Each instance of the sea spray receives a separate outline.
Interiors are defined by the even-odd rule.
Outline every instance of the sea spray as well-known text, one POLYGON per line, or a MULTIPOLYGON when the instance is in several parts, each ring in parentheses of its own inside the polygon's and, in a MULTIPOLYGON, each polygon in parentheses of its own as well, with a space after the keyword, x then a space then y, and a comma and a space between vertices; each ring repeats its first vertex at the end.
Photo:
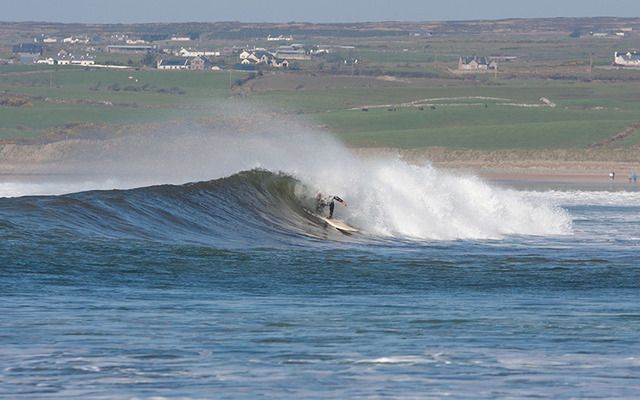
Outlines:
POLYGON ((300 201, 307 201, 318 192, 340 195, 349 201, 349 208, 339 207, 335 216, 345 219, 369 234, 435 240, 500 238, 506 235, 555 235, 571 233, 571 219, 567 212, 552 204, 529 201, 515 192, 493 187, 475 176, 459 175, 439 170, 428 164, 414 165, 389 155, 372 158, 358 157, 331 135, 291 121, 284 122, 274 115, 256 113, 239 125, 225 124, 212 127, 200 125, 152 131, 138 132, 106 138, 63 141, 40 146, 44 154, 55 154, 54 160, 46 160, 46 183, 16 181, 0 184, 0 196, 8 197, 29 194, 55 194, 92 189, 125 189, 161 184, 182 184, 186 182, 214 180, 257 168, 287 174, 300 181, 305 188, 300 201))

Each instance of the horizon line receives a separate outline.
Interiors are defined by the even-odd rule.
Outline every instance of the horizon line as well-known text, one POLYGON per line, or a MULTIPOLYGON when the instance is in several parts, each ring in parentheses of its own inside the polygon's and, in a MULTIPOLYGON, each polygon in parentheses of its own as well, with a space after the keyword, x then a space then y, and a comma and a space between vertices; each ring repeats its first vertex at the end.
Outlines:
POLYGON ((22 20, 16 20, 10 21, 4 20, 0 20, 0 24, 24 23, 29 24, 33 24, 90 25, 134 25, 157 24, 205 24, 228 23, 261 24, 299 24, 328 25, 335 24, 339 25, 354 24, 393 23, 437 23, 460 22, 491 22, 515 20, 535 20, 558 19, 618 19, 627 20, 640 19, 640 17, 619 16, 607 15, 602 15, 598 16, 574 16, 520 17, 490 18, 468 19, 417 20, 380 20, 358 21, 320 21, 316 22, 308 21, 298 21, 294 20, 286 21, 253 21, 231 20, 203 21, 194 20, 172 21, 104 22, 52 21, 22 20))

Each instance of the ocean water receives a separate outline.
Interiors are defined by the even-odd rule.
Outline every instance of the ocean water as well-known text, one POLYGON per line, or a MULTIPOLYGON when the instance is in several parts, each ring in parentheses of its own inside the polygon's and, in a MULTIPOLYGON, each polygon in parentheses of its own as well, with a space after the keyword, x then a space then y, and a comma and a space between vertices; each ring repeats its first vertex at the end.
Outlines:
POLYGON ((320 169, 297 151, 295 157, 245 158, 234 166, 228 162, 208 180, 147 186, 125 180, 114 171, 70 183, 6 181, 0 184, 0 336, 0 397, 9 399, 214 398, 637 398, 640 391, 640 192, 621 190, 508 187, 487 183, 477 178, 404 163, 398 159, 362 160, 350 155, 347 162, 320 169), (341 194, 350 204, 336 209, 336 215, 362 230, 346 236, 307 213, 317 192, 341 194))
POLYGON ((296 197, 298 182, 289 176, 255 170, 212 182, 117 191, 96 191, 67 195, 8 198, 0 199, 0 318, 0 396, 9 398, 254 398, 260 395, 273 398, 444 397, 635 398, 640 391, 640 271, 637 260, 640 241, 640 196, 639 192, 515 191, 508 196, 521 196, 523 202, 556 204, 571 218, 571 230, 542 235, 510 234, 498 238, 424 239, 368 231, 348 236, 326 227, 299 209, 305 201, 296 197))

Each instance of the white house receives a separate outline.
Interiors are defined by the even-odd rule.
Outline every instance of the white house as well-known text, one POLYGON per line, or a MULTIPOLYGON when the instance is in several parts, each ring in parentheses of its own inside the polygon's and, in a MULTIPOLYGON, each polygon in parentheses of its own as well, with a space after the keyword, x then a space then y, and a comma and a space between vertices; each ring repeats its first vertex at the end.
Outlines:
POLYGON ((91 59, 75 59, 70 61, 72 65, 89 66, 95 65, 95 60, 91 59))
POLYGON ((269 65, 274 57, 271 53, 262 50, 254 51, 249 52, 245 50, 240 54, 241 64, 265 64, 269 65))
POLYGON ((275 68, 288 68, 289 66, 289 62, 287 59, 279 58, 275 58, 271 60, 271 66, 275 68))
POLYGON ((71 36, 63 39, 63 43, 68 44, 87 44, 89 43, 89 39, 85 37, 79 37, 71 36))
POLYGON ((195 57, 189 61, 189 69, 192 70, 204 70, 207 62, 203 57, 196 56, 198 57, 195 57))
POLYGON ((91 66, 95 65, 95 57, 88 54, 84 55, 78 57, 72 54, 65 52, 63 54, 62 50, 58 55, 58 59, 53 63, 59 65, 66 65, 87 66, 91 66))
POLYGON ((276 37, 269 35, 268 34, 267 41, 293 41, 293 37, 291 35, 287 36, 280 35, 276 37))
POLYGON ((182 60, 166 60, 160 59, 157 64, 157 69, 162 70, 186 70, 190 69, 189 60, 186 59, 182 60))
POLYGON ((464 71, 472 71, 477 70, 479 71, 496 70, 498 66, 497 62, 486 57, 469 56, 467 57, 460 57, 459 60, 458 69, 464 71))
POLYGON ((50 58, 43 59, 39 59, 35 61, 38 64, 54 65, 55 64, 55 60, 53 58, 49 57, 50 58))
POLYGON ((176 41, 180 42, 191 41, 191 38, 187 36, 179 36, 175 35, 170 38, 170 41, 176 41))
POLYGON ((631 51, 625 52, 614 52, 614 65, 628 67, 640 67, 640 53, 635 51, 631 52, 631 51))

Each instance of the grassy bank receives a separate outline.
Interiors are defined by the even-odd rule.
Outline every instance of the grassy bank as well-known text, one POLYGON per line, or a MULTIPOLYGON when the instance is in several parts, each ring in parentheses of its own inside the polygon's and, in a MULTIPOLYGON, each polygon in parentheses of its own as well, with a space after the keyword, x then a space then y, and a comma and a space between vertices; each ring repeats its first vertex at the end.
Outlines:
MULTIPOLYGON (((435 146, 489 150, 498 149, 546 149, 585 148, 607 140, 640 120, 640 84, 633 82, 624 83, 533 80, 487 81, 455 81, 450 85, 445 82, 426 79, 416 79, 389 87, 387 82, 354 78, 351 82, 343 80, 340 88, 322 87, 317 84, 297 90, 266 90, 264 85, 254 94, 255 98, 279 104, 284 108, 297 110, 337 134, 346 142, 353 146, 390 147, 410 148, 435 146)), ((638 131, 612 142, 611 146, 628 146, 640 143, 638 131)))
MULTIPOLYGON (((202 118, 212 103, 240 97, 246 102, 300 116, 335 133, 348 144, 355 147, 391 147, 406 148, 441 147, 485 150, 508 149, 583 149, 608 140, 640 120, 640 81, 623 82, 534 79, 522 80, 485 77, 481 79, 437 78, 394 79, 302 73, 270 73, 230 89, 235 81, 247 76, 239 72, 190 72, 89 70, 81 68, 57 68, 0 66, 0 95, 19 97, 25 103, 20 106, 0 106, 0 138, 32 137, 62 130, 69 125, 94 124, 105 125, 140 124, 169 120, 202 118)), ((612 148, 640 145, 640 133, 634 131, 606 144, 612 148)))
MULTIPOLYGON (((24 98, 28 102, 21 106, 0 106, 0 138, 8 139, 18 137, 43 135, 63 128, 69 124, 117 124, 142 123, 169 119, 192 118, 206 105, 212 101, 226 98, 230 92, 230 73, 212 72, 194 72, 115 70, 90 70, 75 67, 57 68, 2 66, 0 70, 0 96, 24 98)), ((231 81, 244 77, 244 74, 236 72, 231 77, 231 81)))

